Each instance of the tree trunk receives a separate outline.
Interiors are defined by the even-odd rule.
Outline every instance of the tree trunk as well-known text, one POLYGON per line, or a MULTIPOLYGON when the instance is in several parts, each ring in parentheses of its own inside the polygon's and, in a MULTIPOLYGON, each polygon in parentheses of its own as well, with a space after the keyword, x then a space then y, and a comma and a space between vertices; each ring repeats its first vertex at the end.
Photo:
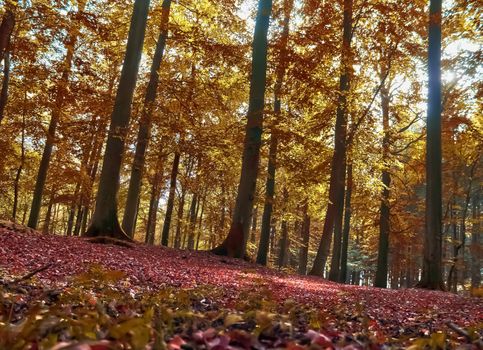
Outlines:
MULTIPOLYGON (((25 130, 26 126, 25 119, 25 110, 22 116, 22 121, 21 144, 21 151, 20 164, 17 170, 14 182, 14 199, 12 211, 12 221, 16 222, 17 211, 18 205, 18 198, 20 186, 20 180, 24 165, 25 165, 25 130)), ((24 104, 26 101, 27 95, 25 91, 24 104)))
POLYGON ((291 12, 293 7, 293 0, 286 0, 284 3, 285 6, 284 23, 281 40, 280 60, 276 73, 276 80, 274 90, 274 122, 271 129, 268 161, 267 176, 265 188, 266 189, 262 219, 259 245, 258 249, 256 262, 263 265, 267 264, 271 226, 271 222, 275 190, 276 163, 278 143, 278 137, 276 128, 281 112, 281 91, 283 80, 287 65, 287 46, 289 34, 289 28, 291 12))
MULTIPOLYGON (((389 124, 389 106, 390 102, 389 91, 386 85, 383 83, 380 90, 383 125, 383 130, 384 134, 382 144, 382 161, 383 165, 382 176, 382 181, 383 189, 381 194, 380 213, 379 238, 377 265, 374 287, 387 288, 387 283, 389 247, 390 223, 390 208, 389 204, 390 188, 391 179, 389 169, 389 147, 390 143, 389 124)), ((383 76, 385 75, 385 71, 383 70, 383 76)))
POLYGON ((2 21, 0 25, 0 62, 5 58, 10 42, 11 35, 13 31, 15 24, 15 14, 14 12, 17 5, 14 1, 6 1, 6 10, 2 18, 2 21))
POLYGON ((353 166, 352 161, 349 161, 347 168, 347 180, 345 196, 344 224, 343 232, 342 237, 341 262, 340 271, 340 276, 339 281, 345 283, 346 283, 347 279, 347 275, 348 251, 350 227, 351 213, 351 200, 352 194, 353 180, 352 176, 353 166))
POLYGON ((134 233, 133 227, 134 227, 138 201, 139 201, 142 177, 145 164, 145 156, 149 143, 151 131, 152 117, 154 105, 157 93, 157 89, 159 82, 159 75, 158 73, 163 57, 168 30, 168 23, 171 0, 164 0, 162 6, 162 13, 160 31, 151 67, 150 77, 146 92, 137 138, 136 148, 132 166, 130 179, 122 226, 125 232, 132 238, 134 233))
POLYGON ((281 235, 279 249, 279 253, 277 265, 280 268, 284 267, 286 264, 288 256, 288 252, 289 240, 288 233, 287 222, 284 216, 286 209, 286 204, 288 201, 288 192, 286 188, 284 188, 283 193, 283 201, 284 205, 282 210, 281 235))
POLYGON ((92 237, 101 236, 108 236, 120 239, 132 240, 122 229, 119 223, 117 211, 117 197, 119 186, 120 174, 125 140, 128 130, 133 94, 136 83, 139 64, 141 57, 150 0, 136 0, 134 4, 124 61, 115 101, 111 117, 110 128, 105 151, 96 200, 96 204, 91 224, 84 235, 92 237))
POLYGON ((45 218, 43 225, 42 231, 44 234, 48 234, 49 232, 50 222, 51 224, 52 209, 54 201, 54 189, 52 189, 52 193, 51 193, 49 201, 45 218))
POLYGON ((194 193, 192 199, 190 207, 189 215, 188 240, 187 247, 190 251, 194 249, 195 239, 195 229, 197 214, 196 210, 198 202, 199 202, 197 193, 194 193))
POLYGON ((259 0, 252 49, 252 65, 248 111, 247 116, 241 174, 237 194, 236 202, 229 233, 224 242, 211 252, 220 255, 225 255, 241 259, 245 256, 248 234, 250 225, 258 173, 262 130, 266 77, 267 55, 267 35, 272 7, 272 0, 259 0))
POLYGON ((174 199, 176 188, 177 177, 178 173, 180 157, 180 153, 176 152, 174 156, 171 174, 169 194, 168 198, 166 211, 161 238, 161 244, 164 246, 168 246, 169 238, 169 232, 171 223, 171 219, 174 205, 174 199))
MULTIPOLYGON (((79 30, 75 24, 71 24, 68 43, 66 45, 67 50, 64 62, 62 75, 57 86, 56 96, 43 152, 36 180, 28 223, 29 227, 36 229, 38 223, 40 211, 42 203, 42 198, 51 158, 57 126, 63 112, 64 101, 68 91, 68 82, 72 67, 75 46, 78 38, 79 30)), ((85 1, 79 1, 78 13, 83 12, 85 7, 85 1)))
POLYGON ((4 117, 5 108, 7 104, 8 100, 8 90, 9 86, 10 70, 10 53, 6 50, 4 57, 4 66, 3 73, 2 86, 0 94, 0 123, 1 123, 4 117))
POLYGON ((178 211, 177 212, 177 221, 175 234, 174 241, 174 248, 179 249, 181 245, 181 235, 183 224, 183 216, 185 199, 186 189, 184 188, 183 187, 181 195, 179 199, 178 211))
POLYGON ((471 244, 470 248, 471 256, 471 287, 477 289, 475 288, 480 288, 481 280, 481 264, 482 250, 480 234, 480 225, 481 221, 480 216, 480 200, 479 196, 480 194, 481 186, 476 188, 476 190, 473 196, 472 211, 472 225, 471 244))
POLYGON ((334 152, 331 167, 331 173, 329 187, 329 202, 327 208, 323 229, 322 236, 314 263, 310 275, 324 276, 323 274, 328 256, 332 239, 332 233, 337 217, 337 210, 339 203, 344 197, 339 194, 344 192, 345 180, 345 165, 347 122, 347 95, 350 89, 351 59, 351 51, 350 44, 352 33, 352 12, 353 0, 344 0, 343 42, 342 46, 341 73, 339 87, 340 92, 338 100, 336 119, 334 142, 334 152))
POLYGON ((310 232, 310 217, 308 214, 308 200, 306 197, 303 207, 303 219, 301 232, 302 234, 302 244, 300 248, 299 257, 299 261, 298 274, 305 275, 307 271, 308 253, 309 248, 310 232))
POLYGON ((252 223, 251 230, 250 241, 255 244, 256 238, 257 221, 258 217, 258 207, 257 205, 254 209, 254 211, 252 217, 252 223))
POLYGON ((199 250, 199 245, 202 233, 202 227, 204 211, 205 206, 205 202, 206 198, 205 199, 206 194, 204 195, 201 201, 201 212, 199 218, 198 230, 195 249, 198 250, 199 250))

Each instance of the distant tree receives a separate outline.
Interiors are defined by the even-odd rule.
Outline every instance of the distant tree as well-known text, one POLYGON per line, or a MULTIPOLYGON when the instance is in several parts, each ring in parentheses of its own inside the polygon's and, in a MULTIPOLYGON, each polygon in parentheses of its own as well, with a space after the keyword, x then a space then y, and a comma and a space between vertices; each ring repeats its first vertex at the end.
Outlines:
POLYGON ((427 131, 426 148, 426 226, 424 240, 422 277, 417 286, 421 288, 434 289, 444 289, 442 273, 442 171, 441 166, 442 160, 441 141, 441 32, 442 0, 430 0, 429 15, 428 65, 428 76, 429 80, 428 87, 427 131))
POLYGON ((220 255, 225 255, 238 258, 243 258, 245 254, 253 207, 258 172, 262 130, 265 93, 267 58, 267 36, 272 6, 272 0, 259 0, 252 49, 252 61, 249 104, 247 116, 241 174, 237 194, 230 230, 227 237, 221 245, 213 249, 213 253, 220 255))
POLYGON ((117 196, 119 187, 120 173, 126 135, 131 112, 131 105, 141 57, 150 0, 136 0, 134 4, 124 61, 113 110, 111 116, 111 121, 96 199, 96 205, 91 223, 85 234, 90 237, 103 236, 129 240, 130 238, 122 229, 119 223, 117 212, 117 196))

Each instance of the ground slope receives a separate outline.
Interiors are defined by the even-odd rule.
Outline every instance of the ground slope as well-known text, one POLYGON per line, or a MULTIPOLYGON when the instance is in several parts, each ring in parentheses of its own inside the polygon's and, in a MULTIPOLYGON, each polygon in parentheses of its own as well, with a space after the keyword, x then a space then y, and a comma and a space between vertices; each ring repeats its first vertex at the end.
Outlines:
MULTIPOLYGON (((415 338, 427 336, 438 331, 447 334, 454 333, 452 344, 469 342, 469 338, 457 330, 479 329, 483 321, 483 299, 458 296, 448 293, 410 289, 392 290, 344 285, 326 281, 320 278, 291 275, 238 260, 218 257, 205 252, 190 252, 140 244, 136 244, 131 248, 114 245, 89 243, 83 238, 46 235, 33 231, 3 226, 0 230, 0 274, 4 280, 19 276, 44 266, 50 266, 35 276, 38 282, 52 288, 73 288, 76 282, 72 277, 86 271, 94 265, 101 265, 107 270, 124 271, 122 286, 137 293, 154 293, 158 290, 204 290, 202 302, 216 305, 216 310, 232 310, 236 312, 245 312, 251 308, 259 308, 281 313, 303 309, 303 331, 316 327, 345 334, 371 333, 374 342, 389 343, 403 338, 402 344, 406 345, 415 338)), ((228 319, 228 326, 241 321, 242 317, 228 319)))

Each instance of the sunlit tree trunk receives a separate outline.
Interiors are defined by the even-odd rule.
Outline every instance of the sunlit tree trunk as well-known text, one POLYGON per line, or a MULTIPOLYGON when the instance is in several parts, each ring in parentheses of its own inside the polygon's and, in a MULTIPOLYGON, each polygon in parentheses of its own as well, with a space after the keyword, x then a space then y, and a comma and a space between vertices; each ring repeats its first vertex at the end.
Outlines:
POLYGON ((136 85, 138 69, 141 57, 150 0, 136 0, 134 4, 124 61, 115 101, 111 117, 110 128, 105 151, 96 200, 96 205, 91 223, 85 234, 87 236, 108 236, 120 239, 130 240, 129 236, 123 231, 119 223, 117 211, 117 198, 125 139, 128 131, 134 89, 136 85))
POLYGON ((241 173, 231 225, 228 235, 222 244, 211 251, 216 254, 240 258, 245 256, 248 235, 250 226, 258 174, 263 118, 266 78, 267 54, 267 36, 272 6, 272 0, 259 0, 252 47, 252 63, 249 100, 241 173))
POLYGON ((427 129, 426 152, 426 226, 423 249, 423 260, 422 275, 417 287, 431 289, 445 289, 442 277, 442 175, 441 164, 442 160, 441 143, 441 16, 442 0, 430 0, 428 60, 428 74, 429 80, 428 93, 427 129))
POLYGON ((278 143, 278 137, 276 127, 281 111, 281 91, 285 72, 287 64, 287 47, 289 32, 290 17, 293 5, 293 0, 286 0, 284 3, 284 24, 280 46, 280 61, 276 73, 276 80, 274 90, 274 121, 271 129, 267 173, 267 177, 265 187, 265 196, 261 227, 260 238, 256 262, 266 266, 269 247, 272 214, 275 191, 276 163, 278 143))
POLYGON ((1 123, 4 117, 5 109, 6 106, 8 101, 8 94, 10 74, 10 53, 7 51, 4 56, 4 63, 3 72, 2 85, 0 95, 0 123, 1 123))
POLYGON ((164 246, 168 246, 169 238, 169 233, 171 222, 172 213, 173 211, 176 187, 179 166, 180 158, 180 153, 176 152, 174 156, 173 161, 171 173, 169 193, 168 198, 167 205, 161 238, 161 244, 164 246))
MULTIPOLYGON (((29 227, 36 229, 38 223, 42 202, 43 193, 51 160, 51 156, 56 136, 56 129, 63 112, 64 100, 66 99, 69 77, 71 72, 74 54, 75 46, 77 42, 79 31, 78 23, 76 21, 71 24, 68 41, 66 45, 66 54, 63 65, 63 69, 61 77, 58 83, 54 105, 52 112, 44 148, 37 175, 32 201, 28 223, 29 227)), ((79 6, 78 13, 83 12, 85 7, 86 1, 79 1, 79 6)))
POLYGON ((135 220, 140 193, 142 176, 145 164, 145 155, 148 147, 151 131, 152 117, 154 105, 157 93, 157 89, 159 82, 159 76, 158 72, 163 58, 168 29, 168 24, 171 0, 164 0, 162 6, 162 12, 160 30, 151 67, 150 77, 146 91, 143 108, 141 116, 135 152, 132 166, 129 185, 122 226, 125 232, 132 238, 134 233, 135 220))
POLYGON ((387 284, 389 246, 390 224, 390 209, 389 202, 391 178, 389 170, 389 146, 390 142, 389 125, 389 105, 390 101, 389 92, 387 86, 383 84, 380 91, 381 99, 382 118, 383 126, 382 157, 383 168, 382 173, 382 183, 383 187, 381 195, 380 211, 379 216, 379 232, 378 253, 376 273, 374 284, 375 287, 386 288, 387 284))
POLYGON ((341 261, 340 272, 340 276, 339 281, 345 283, 347 279, 347 275, 348 251, 350 227, 351 215, 351 204, 353 181, 353 166, 352 161, 349 161, 347 167, 347 180, 345 197, 344 224, 342 238, 341 261))
MULTIPOLYGON (((350 45, 352 33, 352 12, 353 0, 344 0, 343 41, 342 46, 341 73, 339 85, 339 96, 337 109, 334 142, 334 151, 331 166, 331 171, 329 187, 329 202, 327 208, 323 229, 322 236, 313 266, 310 272, 311 275, 322 276, 324 271, 327 259, 329 254, 334 224, 337 219, 337 209, 340 204, 339 202, 344 199, 343 195, 345 183, 345 164, 347 121, 347 97, 350 87, 351 61, 351 50, 350 45)), ((340 246, 340 241, 334 243, 340 246)))

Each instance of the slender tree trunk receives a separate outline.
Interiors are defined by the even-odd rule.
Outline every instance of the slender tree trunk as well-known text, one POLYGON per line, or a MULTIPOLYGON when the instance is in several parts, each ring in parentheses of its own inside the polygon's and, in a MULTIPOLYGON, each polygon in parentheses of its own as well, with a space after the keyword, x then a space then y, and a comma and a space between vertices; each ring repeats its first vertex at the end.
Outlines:
POLYGON ((308 255, 310 235, 310 217, 308 214, 308 200, 306 197, 303 207, 303 219, 301 231, 302 235, 302 244, 300 248, 299 255, 299 261, 298 274, 305 275, 307 271, 308 255))
POLYGON ((472 201, 472 225, 471 244, 470 248, 471 256, 471 287, 475 289, 480 288, 481 282, 481 265, 482 251, 480 226, 481 222, 480 215, 480 194, 481 186, 478 186, 473 196, 472 201))
POLYGON ((347 168, 347 180, 345 196, 344 224, 342 239, 341 261, 340 272, 340 276, 339 281, 345 283, 346 283, 347 279, 347 275, 348 251, 350 227, 351 213, 351 202, 352 194, 353 180, 352 176, 353 166, 352 161, 349 161, 347 168))
POLYGON ((252 49, 252 64, 248 112, 247 116, 241 174, 238 188, 236 201, 230 229, 228 235, 222 244, 211 251, 219 255, 226 255, 237 258, 244 258, 246 251, 246 247, 252 212, 258 174, 263 118, 266 78, 267 56, 267 36, 272 6, 272 0, 259 0, 252 49))
POLYGON ((171 223, 171 219, 174 205, 174 199, 176 187, 177 178, 179 166, 180 157, 180 153, 176 152, 174 156, 171 174, 169 194, 168 199, 165 217, 163 227, 161 242, 162 245, 167 246, 169 239, 169 232, 171 223))
MULTIPOLYGON (((21 144, 21 152, 20 163, 18 168, 16 174, 14 182, 14 199, 12 211, 12 218, 15 223, 16 221, 18 202, 18 198, 20 186, 20 180, 24 165, 25 165, 25 129, 26 125, 25 120, 25 110, 22 116, 22 121, 21 144)), ((25 93, 24 103, 26 102, 26 98, 27 94, 25 93)))
POLYGON ((199 202, 197 193, 194 193, 193 196, 190 207, 189 215, 188 240, 187 248, 190 250, 194 250, 195 238, 195 228, 197 215, 196 214, 196 209, 198 202, 199 202))
POLYGON ((288 252, 289 240, 288 233, 287 222, 284 216, 286 209, 286 204, 288 200, 288 192, 286 188, 284 188, 283 193, 283 201, 284 205, 282 214, 281 231, 281 235, 279 249, 279 253, 277 265, 280 268, 284 267, 286 264, 288 256, 288 252))
POLYGON ((278 137, 276 128, 281 112, 281 91, 284 77, 287 65, 287 47, 289 35, 289 28, 291 12, 293 7, 293 0, 286 0, 284 3, 284 25, 281 38, 280 61, 276 73, 276 80, 274 90, 274 122, 271 129, 268 162, 267 176, 265 190, 264 210, 263 210, 259 245, 256 262, 263 265, 267 264, 271 226, 271 220, 272 216, 275 191, 276 163, 278 143, 278 137))
POLYGON ((54 189, 52 189, 52 190, 49 201, 45 218, 43 225, 43 227, 42 232, 45 234, 49 233, 49 229, 51 221, 52 211, 52 209, 54 201, 54 189))
POLYGON ((87 236, 108 236, 127 240, 131 239, 122 229, 119 223, 117 211, 117 198, 122 160, 125 140, 128 130, 133 95, 136 84, 138 70, 141 57, 150 0, 136 0, 134 4, 124 61, 113 110, 111 117, 110 128, 105 151, 96 200, 96 205, 91 223, 85 234, 87 236))
MULTIPOLYGON (((69 35, 69 41, 66 47, 67 51, 64 61, 64 68, 59 82, 57 88, 56 95, 43 152, 36 180, 35 188, 33 194, 28 226, 36 230, 38 223, 44 189, 50 164, 51 156, 55 140, 55 135, 58 123, 63 113, 64 101, 68 92, 68 83, 73 61, 75 46, 78 38, 79 30, 76 23, 72 23, 69 35)), ((79 6, 78 13, 83 12, 85 7, 85 1, 79 1, 79 6)))
POLYGON ((442 277, 442 177, 441 162, 442 158, 441 141, 441 19, 442 0, 430 0, 428 62, 428 75, 429 79, 428 92, 427 130, 426 151, 426 226, 423 250, 423 266, 421 279, 418 284, 419 288, 436 289, 445 289, 442 277))
POLYGON ((204 211, 206 198, 205 199, 206 194, 204 195, 201 201, 201 212, 199 218, 198 230, 196 242, 196 248, 194 249, 198 250, 199 249, 199 245, 202 234, 202 228, 204 211))
POLYGON ((168 23, 171 0, 164 0, 162 6, 162 13, 160 31, 151 67, 150 77, 146 92, 137 138, 136 148, 132 166, 130 179, 122 226, 125 232, 132 238, 134 233, 133 228, 135 223, 134 218, 136 217, 137 205, 140 195, 141 183, 145 161, 145 155, 148 147, 151 131, 152 117, 154 105, 157 93, 157 89, 159 82, 159 76, 158 72, 163 58, 168 29, 168 23))
POLYGON ((150 245, 154 244, 155 228, 156 225, 157 211, 159 203, 159 198, 160 198, 157 184, 154 180, 151 189, 151 194, 148 215, 148 220, 147 222, 145 243, 150 244, 150 245))
POLYGON ((10 74, 10 53, 6 50, 4 57, 4 66, 3 71, 2 86, 0 94, 0 123, 1 123, 4 117, 5 108, 7 104, 8 100, 8 93, 10 74))
POLYGON ((339 203, 344 197, 339 194, 344 192, 345 180, 345 165, 347 122, 347 95, 350 89, 351 59, 351 51, 350 44, 352 33, 352 12, 353 0, 344 0, 343 42, 342 47, 341 72, 339 87, 340 93, 338 101, 335 130, 334 143, 334 152, 332 160, 330 181, 329 186, 329 202, 327 208, 323 229, 322 236, 313 266, 310 272, 311 275, 323 276, 323 274, 330 249, 334 224, 336 222, 337 210, 339 203))
POLYGON ((185 198, 186 191, 183 187, 182 192, 179 200, 179 204, 177 214, 177 219, 175 235, 174 240, 174 248, 179 249, 181 244, 181 235, 183 224, 183 217, 185 198))
POLYGON ((389 125, 389 106, 390 100, 388 88, 383 84, 380 91, 381 97, 382 116, 383 122, 383 131, 384 133, 382 145, 382 161, 384 167, 382 171, 382 180, 383 188, 381 196, 380 211, 379 239, 377 265, 374 287, 387 288, 387 282, 389 247, 390 223, 390 208, 389 204, 390 188, 391 179, 389 169, 389 146, 390 142, 389 125))
POLYGON ((252 223, 251 230, 250 241, 253 243, 255 243, 256 237, 257 221, 258 217, 258 207, 257 205, 254 209, 254 211, 252 217, 252 223))

